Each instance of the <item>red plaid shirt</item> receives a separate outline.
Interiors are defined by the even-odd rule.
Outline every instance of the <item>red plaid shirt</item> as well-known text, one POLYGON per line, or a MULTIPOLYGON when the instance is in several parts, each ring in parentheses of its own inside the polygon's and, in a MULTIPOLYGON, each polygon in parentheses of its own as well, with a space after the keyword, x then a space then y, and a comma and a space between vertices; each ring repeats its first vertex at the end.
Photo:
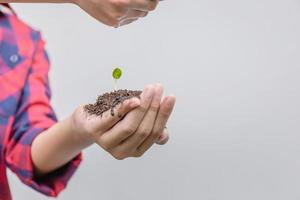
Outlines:
POLYGON ((65 186, 79 164, 81 159, 81 155, 79 155, 67 165, 40 179, 33 178, 33 164, 31 158, 31 144, 36 136, 57 122, 54 112, 50 105, 50 91, 48 77, 49 64, 47 55, 44 49, 44 43, 39 32, 34 30, 24 23, 13 13, 0 12, 0 200, 10 200, 11 198, 6 173, 6 167, 13 171, 20 179, 23 183, 44 194, 51 196, 56 196, 65 186))

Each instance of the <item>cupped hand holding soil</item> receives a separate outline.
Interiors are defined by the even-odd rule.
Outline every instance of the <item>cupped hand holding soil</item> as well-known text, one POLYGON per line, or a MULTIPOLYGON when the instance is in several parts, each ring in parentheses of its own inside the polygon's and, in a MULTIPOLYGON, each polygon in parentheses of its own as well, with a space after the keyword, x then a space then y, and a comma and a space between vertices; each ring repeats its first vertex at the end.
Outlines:
POLYGON ((112 155, 117 159, 123 159, 129 157, 138 157, 144 154, 154 143, 163 144, 167 142, 169 136, 166 127, 165 129, 166 124, 175 104, 175 96, 167 96, 163 99, 163 87, 159 84, 149 85, 142 91, 122 90, 115 91, 98 96, 96 103, 83 106, 77 109, 73 115, 74 131, 83 137, 88 137, 112 155))
POLYGON ((111 110, 111 115, 114 116, 114 109, 117 105, 122 103, 126 100, 135 97, 140 98, 142 91, 135 90, 118 90, 106 93, 99 96, 94 104, 89 104, 87 106, 86 104, 84 108, 87 113, 91 115, 102 116, 103 113, 108 110, 111 110))

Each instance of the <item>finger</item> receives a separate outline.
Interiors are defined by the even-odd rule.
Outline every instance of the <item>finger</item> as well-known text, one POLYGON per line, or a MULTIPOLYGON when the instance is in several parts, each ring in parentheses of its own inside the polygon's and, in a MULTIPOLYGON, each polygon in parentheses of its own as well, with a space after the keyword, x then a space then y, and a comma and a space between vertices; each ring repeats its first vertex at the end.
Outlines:
POLYGON ((137 10, 131 9, 132 10, 128 10, 126 14, 119 19, 121 21, 129 19, 134 19, 147 16, 148 12, 144 11, 137 10))
POLYGON ((159 145, 163 145, 167 143, 169 139, 169 134, 167 129, 165 128, 164 130, 158 138, 155 143, 159 145))
POLYGON ((142 120, 150 105, 154 94, 154 89, 153 85, 149 85, 147 86, 146 86, 142 94, 141 95, 141 99, 140 106, 135 109, 127 114, 122 120, 109 130, 105 133, 102 135, 101 140, 109 146, 112 147, 116 146, 120 143, 126 138, 135 132, 137 129, 142 120))
POLYGON ((121 150, 128 152, 132 151, 134 152, 137 148, 150 134, 151 133, 154 126, 155 121, 160 105, 163 92, 163 87, 160 83, 155 86, 155 94, 152 101, 150 106, 149 109, 145 115, 136 132, 129 137, 124 141, 123 142, 121 146, 120 145, 121 150))
POLYGON ((132 99, 128 99, 123 102, 119 104, 114 108, 113 107, 114 113, 114 115, 111 114, 111 110, 108 110, 98 117, 92 116, 88 117, 89 122, 90 120, 90 125, 93 130, 93 132, 99 132, 103 133, 112 127, 119 121, 130 111, 136 108, 140 105, 140 100, 137 98, 130 98, 132 99))
POLYGON ((138 156, 142 155, 145 152, 153 145, 159 136, 163 131, 165 127, 169 117, 174 107, 176 100, 175 96, 167 96, 163 101, 160 107, 160 109, 157 116, 154 127, 152 132, 144 142, 138 147, 137 152, 138 156))
POLYGON ((128 3, 128 8, 130 9, 134 9, 144 11, 152 11, 156 8, 158 4, 158 0, 131 0, 129 4, 128 3))
POLYGON ((133 18, 131 19, 127 19, 123 20, 120 22, 119 23, 118 27, 126 25, 138 20, 138 18, 133 18))

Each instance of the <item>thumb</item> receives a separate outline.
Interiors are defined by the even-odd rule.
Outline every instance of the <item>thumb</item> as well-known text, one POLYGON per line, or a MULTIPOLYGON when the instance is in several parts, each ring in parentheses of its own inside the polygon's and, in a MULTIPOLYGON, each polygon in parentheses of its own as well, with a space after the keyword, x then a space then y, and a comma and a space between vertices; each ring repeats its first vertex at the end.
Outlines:
POLYGON ((138 98, 134 97, 129 99, 128 99, 112 108, 113 110, 110 109, 106 111, 100 116, 93 116, 93 117, 89 119, 91 124, 91 125, 96 132, 100 132, 103 133, 110 129, 112 127, 117 123, 129 112, 133 110, 139 106, 140 105, 140 101, 138 98))

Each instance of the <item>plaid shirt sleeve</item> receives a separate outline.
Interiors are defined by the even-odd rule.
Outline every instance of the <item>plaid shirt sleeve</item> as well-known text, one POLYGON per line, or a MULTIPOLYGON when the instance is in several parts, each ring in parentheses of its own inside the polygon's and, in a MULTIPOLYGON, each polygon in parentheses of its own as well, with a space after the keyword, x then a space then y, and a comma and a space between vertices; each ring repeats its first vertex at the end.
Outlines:
POLYGON ((47 55, 44 49, 44 43, 39 33, 36 35, 36 47, 29 74, 22 92, 22 96, 15 117, 6 147, 5 156, 6 165, 19 177, 21 181, 38 191, 49 196, 57 196, 60 191, 66 187, 67 182, 73 174, 81 161, 81 154, 76 157, 66 165, 57 170, 38 179, 34 177, 34 170, 31 158, 31 145, 36 136, 56 123, 57 121, 56 117, 52 108, 50 105, 50 91, 48 78, 49 64, 47 55))

